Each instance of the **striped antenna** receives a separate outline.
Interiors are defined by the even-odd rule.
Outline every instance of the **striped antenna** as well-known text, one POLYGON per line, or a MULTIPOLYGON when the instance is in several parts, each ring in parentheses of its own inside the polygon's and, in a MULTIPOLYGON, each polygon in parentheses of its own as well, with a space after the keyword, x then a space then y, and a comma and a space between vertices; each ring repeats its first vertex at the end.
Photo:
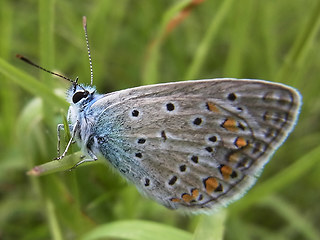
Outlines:
POLYGON ((84 29, 86 42, 88 54, 89 60, 90 70, 91 86, 93 83, 93 71, 92 62, 90 49, 89 44, 87 32, 87 23, 86 16, 83 16, 83 27, 84 29))
POLYGON ((78 77, 74 80, 71 79, 62 75, 51 71, 44 68, 33 62, 27 58, 19 54, 17 54, 16 57, 29 64, 46 72, 61 78, 66 80, 72 83, 75 87, 78 86, 84 90, 85 92, 85 90, 82 86, 77 83, 78 81, 78 77))
POLYGON ((77 85, 77 80, 75 81, 69 78, 59 74, 46 69, 36 64, 27 58, 19 54, 17 54, 16 57, 29 64, 44 71, 56 76, 57 76, 66 80, 77 85))

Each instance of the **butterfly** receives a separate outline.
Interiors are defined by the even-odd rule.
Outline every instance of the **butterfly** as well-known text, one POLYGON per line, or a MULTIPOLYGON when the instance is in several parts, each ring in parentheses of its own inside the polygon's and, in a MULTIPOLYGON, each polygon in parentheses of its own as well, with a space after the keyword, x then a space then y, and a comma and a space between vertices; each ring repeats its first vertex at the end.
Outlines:
POLYGON ((212 79, 152 85, 128 89, 107 94, 98 94, 93 86, 75 85, 70 87, 68 94, 70 105, 68 116, 72 136, 78 143, 82 151, 90 158, 81 161, 81 163, 103 157, 127 179, 146 195, 168 208, 188 210, 195 212, 223 205, 240 197, 253 185, 263 168, 277 148, 281 145, 296 123, 301 101, 299 93, 293 88, 283 85, 260 80, 230 79, 212 79))
MULTIPOLYGON (((132 183, 146 196, 171 209, 181 209, 188 212, 208 212, 239 198, 253 185, 262 171, 263 167, 292 130, 297 121, 301 104, 301 96, 297 90, 283 84, 261 80, 224 78, 203 80, 186 81, 137 87, 100 95, 92 84, 92 67, 85 20, 84 26, 89 55, 91 74, 91 84, 87 86, 47 70, 42 68, 23 57, 18 56, 23 60, 46 71, 64 78, 72 83, 67 92, 67 100, 70 104, 67 116, 71 137, 64 152, 57 159, 63 158, 73 141, 77 142, 86 157, 75 166, 101 158, 108 162, 125 178, 132 183)), ((62 129, 64 125, 59 125, 58 130, 62 129)))

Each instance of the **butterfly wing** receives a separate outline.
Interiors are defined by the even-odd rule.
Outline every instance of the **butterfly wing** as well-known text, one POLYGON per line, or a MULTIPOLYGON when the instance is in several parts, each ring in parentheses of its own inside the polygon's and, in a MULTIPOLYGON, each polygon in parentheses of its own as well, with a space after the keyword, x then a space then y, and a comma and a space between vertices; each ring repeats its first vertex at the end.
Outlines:
POLYGON ((297 91, 284 85, 258 80, 215 79, 209 80, 190 81, 139 87, 108 94, 91 106, 102 110, 95 126, 95 134, 97 138, 97 147, 103 156, 130 181, 134 183, 141 191, 158 202, 170 208, 179 208, 194 212, 207 210, 227 203, 240 197, 251 187, 274 151, 280 146, 292 129, 298 116, 300 105, 300 96, 297 91))

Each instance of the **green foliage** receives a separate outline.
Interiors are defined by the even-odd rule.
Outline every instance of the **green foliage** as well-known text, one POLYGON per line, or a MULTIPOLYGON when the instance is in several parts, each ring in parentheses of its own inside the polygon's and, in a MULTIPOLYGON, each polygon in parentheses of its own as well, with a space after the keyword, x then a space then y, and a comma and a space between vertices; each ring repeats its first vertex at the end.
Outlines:
MULTIPOLYGON (((320 55, 319 46, 320 2, 316 0, 279 1, 235 0, 180 1, 176 0, 62 1, 17 1, 1 0, 0 5, 0 100, 0 239, 9 239, 202 239, 320 239, 319 223, 320 215, 320 163, 320 94, 320 55), (18 53, 24 55, 43 66, 74 79, 78 76, 80 82, 89 84, 90 78, 88 60, 82 24, 82 15, 87 15, 88 31, 94 68, 94 82, 100 94, 148 83, 221 77, 254 78, 286 83, 300 90, 303 97, 303 104, 300 118, 295 130, 273 157, 255 186, 240 200, 232 204, 226 209, 211 216, 189 216, 166 209, 140 195, 134 187, 123 180, 110 167, 97 164, 82 166, 73 171, 56 172, 58 166, 62 170, 68 169, 79 154, 76 147, 69 152, 78 152, 66 162, 50 162, 56 155, 56 125, 63 122, 68 109, 63 95, 69 83, 31 67, 14 57, 18 53), (40 163, 55 173, 33 178, 25 173, 40 163), (169 31, 167 27, 185 10, 189 6, 188 15, 169 31)), ((65 147, 68 137, 61 142, 65 147)))

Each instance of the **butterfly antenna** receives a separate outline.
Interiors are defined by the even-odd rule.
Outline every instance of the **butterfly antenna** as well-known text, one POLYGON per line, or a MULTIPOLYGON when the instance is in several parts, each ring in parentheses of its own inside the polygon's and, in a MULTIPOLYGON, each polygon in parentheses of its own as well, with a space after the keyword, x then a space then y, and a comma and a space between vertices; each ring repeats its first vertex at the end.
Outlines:
POLYGON ((89 60, 90 70, 91 86, 93 83, 93 71, 92 62, 90 49, 89 44, 87 30, 87 23, 86 16, 83 16, 83 27, 84 29, 86 42, 88 54, 89 60))
POLYGON ((27 58, 19 54, 17 54, 16 57, 29 64, 44 71, 56 76, 57 76, 66 80, 74 84, 78 85, 77 82, 78 81, 74 81, 71 79, 59 74, 48 70, 38 65, 31 61, 27 58))

